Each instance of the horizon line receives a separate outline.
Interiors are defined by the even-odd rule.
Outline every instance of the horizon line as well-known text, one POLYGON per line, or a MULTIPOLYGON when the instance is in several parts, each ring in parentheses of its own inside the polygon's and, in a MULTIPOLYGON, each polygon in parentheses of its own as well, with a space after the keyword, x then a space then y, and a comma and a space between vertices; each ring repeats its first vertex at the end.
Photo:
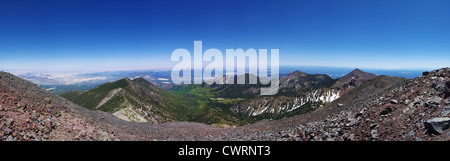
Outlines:
MULTIPOLYGON (((78 69, 55 70, 43 69, 34 70, 32 69, 6 69, 0 68, 0 71, 4 71, 6 72, 22 74, 31 73, 87 73, 110 72, 116 72, 139 71, 168 71, 172 70, 173 66, 165 66, 163 67, 139 67, 131 68, 133 67, 121 68, 98 68, 82 69, 76 70, 78 69)), ((392 71, 397 70, 416 71, 423 70, 421 71, 435 70, 449 67, 431 68, 385 68, 367 67, 363 67, 341 66, 331 66, 309 65, 280 65, 280 67, 297 68, 326 68, 347 69, 376 70, 383 70, 392 71)), ((226 70, 226 67, 221 69, 226 70)), ((194 68, 190 70, 195 70, 194 68)), ((299 70, 301 69, 296 69, 299 70)))

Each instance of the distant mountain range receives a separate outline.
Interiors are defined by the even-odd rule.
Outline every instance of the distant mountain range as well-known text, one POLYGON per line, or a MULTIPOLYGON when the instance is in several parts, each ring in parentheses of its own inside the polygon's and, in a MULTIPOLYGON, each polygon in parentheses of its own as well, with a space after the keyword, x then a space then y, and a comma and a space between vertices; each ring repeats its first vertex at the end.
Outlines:
MULTIPOLYGON (((146 71, 142 70, 140 71, 119 71, 97 72, 27 72, 22 72, 16 75, 20 77, 35 83, 48 90, 56 94, 60 94, 74 90, 79 90, 86 91, 104 83, 116 81, 126 77, 133 79, 136 78, 143 78, 152 83, 164 89, 169 89, 173 87, 171 80, 171 71, 168 70, 164 71, 146 71)), ((284 76, 297 70, 312 74, 325 74, 334 79, 340 78, 353 70, 352 68, 335 67, 303 66, 280 66, 280 77, 284 76)), ((364 71, 372 73, 376 75, 384 75, 408 78, 414 78, 421 75, 423 70, 398 70, 376 69, 363 69, 364 71)))

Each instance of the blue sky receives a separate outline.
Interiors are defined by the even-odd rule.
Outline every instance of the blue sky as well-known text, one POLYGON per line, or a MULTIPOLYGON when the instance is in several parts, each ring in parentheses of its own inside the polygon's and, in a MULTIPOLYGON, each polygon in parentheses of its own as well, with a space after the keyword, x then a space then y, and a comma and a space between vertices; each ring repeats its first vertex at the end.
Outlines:
POLYGON ((177 62, 169 62, 172 51, 178 48, 185 48, 193 51, 193 40, 203 40, 203 49, 216 48, 224 52, 228 48, 280 49, 280 65, 302 65, 392 69, 430 69, 450 66, 450 0, 355 0, 273 1, 256 0, 252 1, 208 0, 202 1, 177 1, 167 0, 161 1, 73 0, 41 1, 3 0, 0 3, 0 69, 9 70, 65 70, 159 68, 171 66, 177 62))

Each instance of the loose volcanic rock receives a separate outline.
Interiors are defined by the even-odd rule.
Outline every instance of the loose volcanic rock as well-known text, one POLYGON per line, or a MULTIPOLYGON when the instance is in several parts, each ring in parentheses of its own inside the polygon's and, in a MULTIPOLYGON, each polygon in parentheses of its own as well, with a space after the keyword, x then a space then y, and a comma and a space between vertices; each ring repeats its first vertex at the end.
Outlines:
POLYGON ((444 108, 441 113, 441 116, 445 116, 449 114, 450 114, 450 106, 448 106, 444 108))
POLYGON ((382 111, 381 111, 380 115, 387 115, 387 114, 392 112, 392 108, 388 107, 387 107, 382 111))
POLYGON ((397 100, 393 99, 391 99, 390 103, 393 104, 397 104, 399 102, 397 100))
POLYGON ((450 118, 446 117, 442 118, 434 118, 425 122, 424 123, 425 127, 428 131, 429 133, 438 134, 442 134, 442 132, 450 127, 450 118))
POLYGON ((44 101, 46 104, 50 104, 51 102, 51 98, 47 98, 49 97, 45 98, 44 97, 44 101))

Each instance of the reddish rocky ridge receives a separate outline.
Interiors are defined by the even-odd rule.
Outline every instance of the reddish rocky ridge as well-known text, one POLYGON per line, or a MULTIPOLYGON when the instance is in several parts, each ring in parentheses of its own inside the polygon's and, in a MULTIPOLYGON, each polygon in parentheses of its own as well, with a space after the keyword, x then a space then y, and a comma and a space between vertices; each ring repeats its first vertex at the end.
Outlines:
POLYGON ((79 117, 75 117, 71 112, 66 109, 61 109, 61 107, 54 107, 52 103, 52 99, 48 97, 38 100, 30 99, 23 97, 22 93, 8 87, 6 87, 4 81, 0 85, 0 140, 15 141, 67 140, 117 140, 114 136, 103 130, 93 125, 86 120, 79 117))

